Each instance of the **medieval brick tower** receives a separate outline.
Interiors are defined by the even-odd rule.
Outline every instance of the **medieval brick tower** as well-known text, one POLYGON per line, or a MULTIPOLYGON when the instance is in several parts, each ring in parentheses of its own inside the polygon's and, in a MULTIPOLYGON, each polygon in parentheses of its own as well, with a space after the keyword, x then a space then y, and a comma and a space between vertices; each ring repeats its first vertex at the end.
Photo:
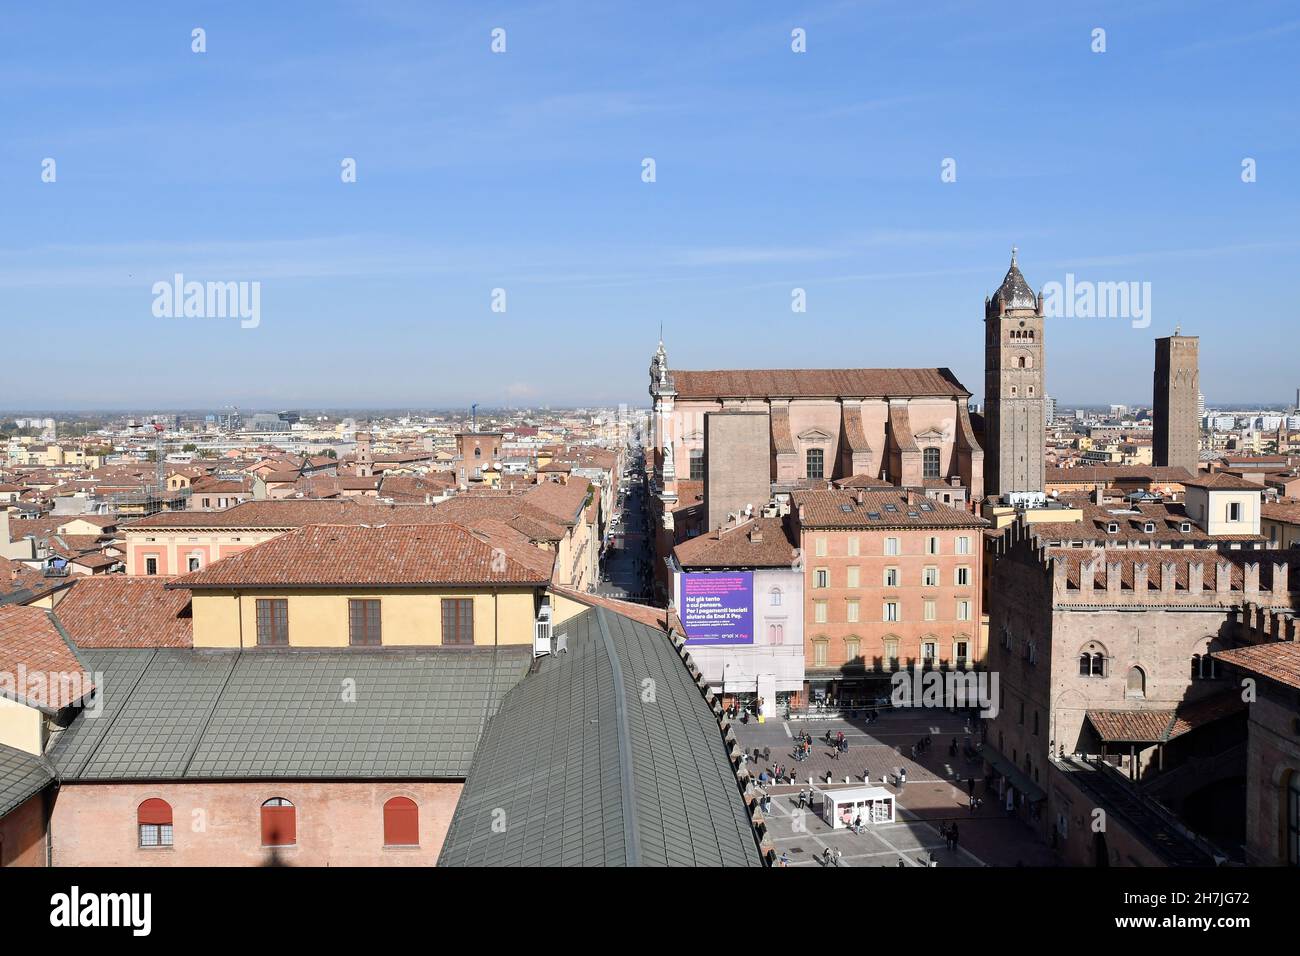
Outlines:
POLYGON ((1177 329, 1174 336, 1155 339, 1155 364, 1153 390, 1153 441, 1154 463, 1159 466, 1183 466, 1193 475, 1197 475, 1199 464, 1199 421, 1198 402, 1199 384, 1198 365, 1199 337, 1183 336, 1177 329))
POLYGON ((1014 496, 1022 500, 1044 493, 1046 403, 1043 303, 1020 273, 1013 247, 1010 267, 1000 287, 985 303, 986 342, 985 413, 985 486, 987 495, 1014 496))

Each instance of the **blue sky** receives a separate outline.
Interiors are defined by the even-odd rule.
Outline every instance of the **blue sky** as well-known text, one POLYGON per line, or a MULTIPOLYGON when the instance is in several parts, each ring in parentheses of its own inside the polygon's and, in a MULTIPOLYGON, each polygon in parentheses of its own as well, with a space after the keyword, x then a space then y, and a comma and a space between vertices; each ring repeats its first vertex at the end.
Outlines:
POLYGON ((642 401, 660 322, 675 367, 949 366, 978 397, 982 389, 982 299, 1000 283, 1013 242, 1033 286, 1066 279, 1151 282, 1151 327, 1137 330, 1125 319, 1061 319, 1048 323, 1048 391, 1065 402, 1148 402, 1154 337, 1174 329, 1201 336, 1202 386, 1210 403, 1289 401, 1300 382, 1296 343, 1300 205, 1296 62, 1300 62, 1300 9, 1288 2, 905 3, 901 2, 449 3, 320 0, 310 3, 6 4, 0 11, 0 322, 28 358, 5 362, 0 407, 408 406, 642 401), (249 330, 226 318, 154 318, 152 284, 181 272, 188 280, 261 282, 261 325, 249 330), (358 182, 340 182, 343 158, 356 158, 358 182), (207 53, 191 53, 192 28, 206 29, 207 53), (791 312, 791 289, 806 289, 807 313, 791 312), (492 28, 506 29, 506 53, 490 52, 492 28), (807 30, 807 53, 791 52, 793 28, 807 30), (943 159, 956 159, 957 182, 940 182, 943 159), (1244 157, 1257 161, 1257 182, 1240 181, 1244 157), (506 313, 490 310, 492 289, 506 289, 506 313), (655 159, 657 182, 641 182, 643 157, 655 159), (57 182, 40 181, 44 158, 56 159, 57 182), (1095 27, 1106 29, 1106 53, 1091 52, 1095 27))

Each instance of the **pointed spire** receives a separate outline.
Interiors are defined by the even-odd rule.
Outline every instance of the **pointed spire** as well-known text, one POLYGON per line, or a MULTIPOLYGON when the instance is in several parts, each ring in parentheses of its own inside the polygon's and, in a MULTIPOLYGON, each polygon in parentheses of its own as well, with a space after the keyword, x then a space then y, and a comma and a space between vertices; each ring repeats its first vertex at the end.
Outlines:
POLYGON ((1011 265, 1013 268, 1017 266, 1017 259, 1018 247, 1014 245, 1011 248, 1011 265))

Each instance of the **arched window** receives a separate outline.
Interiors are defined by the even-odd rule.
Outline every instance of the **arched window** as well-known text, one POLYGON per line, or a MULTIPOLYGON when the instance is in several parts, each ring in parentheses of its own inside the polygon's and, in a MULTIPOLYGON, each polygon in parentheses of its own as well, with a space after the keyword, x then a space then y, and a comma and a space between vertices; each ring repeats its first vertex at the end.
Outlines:
POLYGON ((782 605, 783 594, 781 588, 774 587, 769 590, 769 605, 773 607, 778 607, 782 605))
POLYGON ((267 846, 291 846, 296 844, 296 810, 293 804, 285 798, 276 797, 263 802, 261 810, 262 845, 267 846))
POLYGON ((940 477, 941 457, 940 449, 936 447, 928 447, 923 450, 923 477, 929 479, 936 479, 940 477))
POLYGON ((1022 369, 1027 368, 1027 358, 1021 355, 1018 359, 1018 367, 1022 369))
POLYGON ((1217 662, 1207 648, 1204 653, 1193 654, 1191 662, 1191 675, 1193 680, 1212 680, 1217 678, 1217 662))
POLYGON ((1145 698, 1145 673, 1140 667, 1134 666, 1128 672, 1126 682, 1126 696, 1132 698, 1145 698))
POLYGON ((384 846, 419 846, 418 805, 409 798, 400 796, 389 799, 385 804, 383 810, 384 832, 384 846))
POLYGON ((137 814, 139 847, 168 847, 173 845, 173 818, 171 806, 164 800, 157 798, 146 799, 138 806, 137 814))
POLYGON ((769 645, 776 646, 781 646, 784 642, 784 635, 783 624, 775 623, 771 623, 768 628, 769 645))

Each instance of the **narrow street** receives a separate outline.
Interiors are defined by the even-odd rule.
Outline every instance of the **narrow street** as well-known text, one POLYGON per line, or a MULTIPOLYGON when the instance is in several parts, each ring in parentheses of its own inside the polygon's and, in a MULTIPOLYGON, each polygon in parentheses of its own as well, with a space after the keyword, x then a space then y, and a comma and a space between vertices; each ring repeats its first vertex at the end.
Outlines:
POLYGON ((597 591, 604 596, 647 603, 652 595, 651 575, 652 547, 646 507, 643 449, 634 443, 628 454, 627 477, 621 479, 617 505, 608 527, 601 569, 601 579, 597 591))

